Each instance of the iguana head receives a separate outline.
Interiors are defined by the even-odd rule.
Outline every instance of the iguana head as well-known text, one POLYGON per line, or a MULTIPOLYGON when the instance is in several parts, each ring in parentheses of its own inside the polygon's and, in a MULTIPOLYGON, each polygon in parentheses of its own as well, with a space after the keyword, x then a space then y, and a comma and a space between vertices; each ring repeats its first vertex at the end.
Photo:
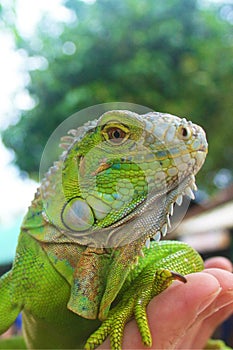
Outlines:
MULTIPOLYGON (((90 234, 99 245, 98 235, 107 230, 107 241, 100 243, 110 247, 126 244, 140 237, 144 241, 159 232, 166 233, 165 221, 156 222, 156 206, 163 206, 163 216, 171 214, 173 210, 172 205, 176 200, 179 204, 183 194, 193 197, 192 191, 195 187, 195 175, 203 164, 207 151, 207 144, 204 131, 196 125, 174 116, 155 112, 144 115, 140 115, 127 111, 117 110, 103 114, 94 127, 90 128, 87 132, 72 143, 65 156, 62 174, 62 185, 65 201, 61 213, 62 228, 71 236, 78 240, 90 234), (109 229, 120 227, 130 221, 130 225, 143 213, 155 210, 150 222, 145 222, 144 230, 138 234, 132 233, 126 237, 119 237, 119 230, 113 230, 109 236, 109 229)), ((149 216, 145 214, 145 218, 149 219, 149 216)))
MULTIPOLYGON (((51 171, 42 184, 42 193, 46 218, 65 236, 67 240, 87 247, 85 253, 81 259, 75 273, 76 284, 80 288, 71 297, 70 308, 74 310, 78 299, 79 304, 77 313, 85 317, 95 317, 100 303, 100 318, 104 318, 111 304, 118 292, 132 264, 134 264, 144 245, 148 245, 151 238, 159 239, 161 234, 166 234, 169 217, 173 212, 173 205, 176 201, 179 205, 183 195, 194 196, 192 190, 196 190, 195 175, 203 165, 207 152, 207 142, 203 129, 187 120, 168 114, 153 112, 144 115, 122 110, 114 110, 103 114, 99 119, 92 122, 77 131, 73 130, 65 151, 57 169, 57 175, 55 183, 51 186, 51 171), (83 295, 87 292, 87 276, 91 271, 87 261, 96 261, 98 254, 102 257, 105 253, 107 264, 104 281, 98 281, 98 301, 93 301, 94 307, 82 305, 90 302, 91 294, 87 297, 84 303, 83 295), (88 266, 89 271, 82 270, 84 265, 88 266), (57 189, 51 191, 52 187, 57 189)), ((96 265, 92 264, 93 268, 92 275, 95 274, 96 265)))

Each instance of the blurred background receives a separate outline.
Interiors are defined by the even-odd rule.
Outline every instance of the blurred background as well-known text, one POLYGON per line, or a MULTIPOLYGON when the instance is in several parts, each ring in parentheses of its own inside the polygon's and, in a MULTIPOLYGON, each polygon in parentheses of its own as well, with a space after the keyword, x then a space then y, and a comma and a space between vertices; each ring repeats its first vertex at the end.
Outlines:
MULTIPOLYGON (((29 0, 2 0, 0 6, 0 171, 0 273, 9 269, 14 253, 21 220, 32 198, 37 185, 41 155, 49 136, 60 123, 72 114, 82 109, 96 104, 115 101, 136 103, 158 111, 179 115, 202 125, 206 131, 209 143, 209 153, 205 164, 197 178, 199 189, 184 221, 176 230, 174 234, 194 245, 205 256, 223 254, 232 260, 233 252, 232 236, 233 228, 233 6, 233 1, 195 0, 148 0, 144 1, 124 0, 90 0, 86 1, 72 0, 56 0, 33 2, 29 0)), ((228 322, 222 331, 229 342, 233 342, 229 335, 233 333, 232 323, 228 322)))

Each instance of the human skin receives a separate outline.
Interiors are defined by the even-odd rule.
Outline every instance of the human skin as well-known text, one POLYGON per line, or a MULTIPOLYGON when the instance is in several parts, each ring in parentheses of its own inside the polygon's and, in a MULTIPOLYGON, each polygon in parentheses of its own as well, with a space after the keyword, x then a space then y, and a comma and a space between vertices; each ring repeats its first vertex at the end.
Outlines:
MULTIPOLYGON (((233 313, 233 282, 232 265, 230 261, 221 257, 216 257, 206 261, 204 271, 188 275, 186 284, 175 281, 171 286, 162 293, 154 298, 149 304, 147 310, 149 323, 153 341, 152 349, 202 349, 218 325, 233 313)), ((123 349, 149 349, 142 345, 140 335, 135 320, 131 320, 126 326, 123 341, 123 349)), ((110 349, 109 338, 98 349, 110 349)))

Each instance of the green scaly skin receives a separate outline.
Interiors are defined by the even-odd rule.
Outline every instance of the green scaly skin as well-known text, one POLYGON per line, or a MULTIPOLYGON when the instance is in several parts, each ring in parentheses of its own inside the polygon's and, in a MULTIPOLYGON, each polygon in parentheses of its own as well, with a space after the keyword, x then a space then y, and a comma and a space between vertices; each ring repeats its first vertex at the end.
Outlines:
POLYGON ((195 176, 204 162, 207 151, 207 144, 204 131, 196 125, 174 116, 155 112, 141 115, 128 111, 109 111, 96 120, 88 123, 76 130, 71 130, 70 135, 63 138, 64 153, 46 175, 39 188, 23 222, 13 267, 0 281, 0 334, 8 329, 22 310, 23 317, 23 333, 26 346, 31 349, 48 348, 93 348, 99 344, 110 334, 112 349, 119 349, 125 324, 134 314, 144 344, 151 346, 150 332, 146 320, 146 306, 151 299, 165 289, 175 279, 186 281, 181 275, 201 270, 204 266, 200 257, 192 248, 183 243, 163 241, 159 243, 152 240, 159 240, 161 234, 165 235, 175 201, 180 204, 182 195, 194 196, 191 189, 195 189, 195 176), (93 334, 102 322, 101 327, 93 334), (143 314, 145 321, 141 322, 143 314))

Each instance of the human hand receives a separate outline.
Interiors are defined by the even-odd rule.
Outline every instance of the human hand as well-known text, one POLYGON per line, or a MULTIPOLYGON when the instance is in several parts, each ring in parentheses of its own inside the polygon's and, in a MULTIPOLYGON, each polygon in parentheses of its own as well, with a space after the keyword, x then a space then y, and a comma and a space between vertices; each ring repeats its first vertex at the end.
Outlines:
MULTIPOLYGON (((187 281, 186 285, 176 281, 162 293, 154 298, 149 304, 147 309, 148 319, 151 331, 153 342, 152 349, 203 349, 206 343, 211 336, 217 326, 233 313, 233 282, 232 265, 229 260, 222 258, 214 258, 207 260, 205 265, 206 269, 202 272, 191 274, 187 276, 187 281)), ((134 319, 126 325, 123 340, 123 349, 147 349, 149 348, 143 347, 138 329, 134 319)), ((110 348, 109 338, 98 349, 110 348)))

